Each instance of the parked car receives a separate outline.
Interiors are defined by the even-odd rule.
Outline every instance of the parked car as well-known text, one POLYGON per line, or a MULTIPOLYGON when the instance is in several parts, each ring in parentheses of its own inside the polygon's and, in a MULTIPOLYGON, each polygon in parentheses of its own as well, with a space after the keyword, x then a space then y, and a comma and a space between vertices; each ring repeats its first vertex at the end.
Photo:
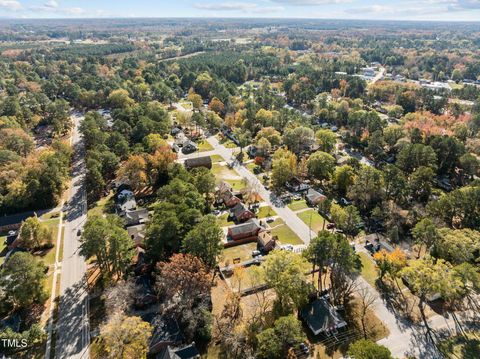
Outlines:
POLYGON ((328 223, 326 227, 328 229, 334 229, 335 227, 335 223, 328 223))
POLYGON ((82 232, 81 229, 78 229, 77 232, 77 236, 81 236, 82 232))
POLYGON ((252 253, 252 257, 255 258, 261 255, 261 252, 258 250, 253 250, 252 253))
POLYGON ((269 218, 266 218, 266 222, 269 223, 275 222, 273 221, 275 220, 271 217, 267 217, 269 218))
POLYGON ((299 348, 304 354, 308 354, 310 353, 310 349, 309 349, 308 345, 302 342, 302 343, 299 344, 299 348))

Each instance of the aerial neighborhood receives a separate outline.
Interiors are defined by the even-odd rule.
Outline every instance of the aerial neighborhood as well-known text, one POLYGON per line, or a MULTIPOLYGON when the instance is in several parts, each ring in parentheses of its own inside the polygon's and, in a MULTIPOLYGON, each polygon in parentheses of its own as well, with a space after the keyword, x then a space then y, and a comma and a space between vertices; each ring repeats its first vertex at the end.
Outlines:
MULTIPOLYGON (((480 359, 480 27, 479 23, 395 22, 353 20, 150 18, 67 20, 8 20, 0 26, 0 358, 244 359, 347 358, 355 359, 430 358, 480 359)), ((236 3, 215 4, 227 11, 235 11, 236 3)), ((252 3, 243 7, 246 12, 263 9, 252 3)), ((46 5, 61 10, 63 5, 53 1, 46 5)), ((214 5, 197 4, 198 12, 214 5)), ((296 6, 310 8, 309 1, 296 6)))

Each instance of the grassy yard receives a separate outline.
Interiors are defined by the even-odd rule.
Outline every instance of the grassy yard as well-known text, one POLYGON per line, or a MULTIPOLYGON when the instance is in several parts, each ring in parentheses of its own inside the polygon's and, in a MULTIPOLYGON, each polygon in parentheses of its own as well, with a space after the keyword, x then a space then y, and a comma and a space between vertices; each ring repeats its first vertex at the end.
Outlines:
POLYGON ((450 359, 455 359, 459 358, 466 359, 476 359, 479 357, 480 349, 480 332, 467 333, 467 337, 460 336, 456 336, 446 340, 439 343, 439 349, 446 358, 450 359))
POLYGON ((224 160, 223 157, 217 154, 211 156, 210 157, 212 161, 212 163, 216 163, 225 161, 224 160))
POLYGON ((262 206, 264 207, 260 207, 258 212, 257 213, 257 218, 259 218, 259 219, 273 216, 277 215, 275 211, 269 206, 262 206))
POLYGON ((228 217, 230 215, 227 213, 225 213, 217 217, 217 222, 220 227, 224 227, 229 226, 235 224, 231 221, 228 221, 228 217))
POLYGON ((371 286, 375 288, 376 286, 375 282, 378 277, 378 273, 376 267, 376 265, 371 258, 367 253, 360 252, 359 254, 358 252, 362 265, 361 274, 364 278, 371 286))
POLYGON ((250 172, 254 173, 254 168, 258 166, 255 164, 256 163, 252 161, 252 162, 245 164, 245 166, 250 172))
POLYGON ((211 144, 207 141, 205 140, 201 140, 198 144, 198 148, 199 152, 203 152, 210 151, 214 149, 211 144))
POLYGON ((245 183, 241 176, 234 170, 230 169, 225 165, 221 165, 218 163, 214 163, 211 170, 217 179, 217 183, 223 181, 229 184, 235 190, 239 190, 245 188, 245 183))
POLYGON ((108 207, 112 204, 113 198, 113 192, 110 192, 108 196, 102 198, 98 201, 96 202, 95 206, 90 209, 89 209, 87 214, 88 216, 97 215, 101 215, 108 212, 108 207))
POLYGON ((298 245, 303 244, 303 241, 285 224, 281 225, 279 225, 273 228, 272 231, 272 235, 277 236, 281 243, 282 244, 287 244, 298 245))
POLYGON ((240 258, 240 261, 245 261, 251 259, 252 257, 251 255, 252 251, 257 249, 257 243, 255 242, 227 248, 223 250, 220 256, 220 265, 226 266, 227 265, 232 264, 235 258, 240 258))
POLYGON ((7 237, 8 236, 0 236, 0 255, 1 253, 0 260, 0 265, 2 265, 4 261, 4 255, 7 254, 2 252, 4 251, 6 246, 5 241, 7 237))
POLYGON ((308 206, 305 200, 301 200, 297 201, 294 201, 287 205, 293 211, 297 211, 308 208, 308 206))
POLYGON ((300 219, 308 226, 310 226, 313 231, 318 233, 320 231, 325 228, 327 223, 326 222, 324 227, 324 225, 325 219, 316 211, 312 209, 313 210, 308 210, 297 214, 300 219))

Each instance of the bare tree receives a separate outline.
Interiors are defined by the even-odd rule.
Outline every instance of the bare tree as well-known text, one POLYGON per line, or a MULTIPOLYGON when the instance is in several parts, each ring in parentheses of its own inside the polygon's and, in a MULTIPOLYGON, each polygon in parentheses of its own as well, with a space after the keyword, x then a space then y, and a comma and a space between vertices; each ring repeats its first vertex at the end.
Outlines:
POLYGON ((366 318, 369 311, 371 310, 375 303, 376 297, 365 287, 361 287, 357 292, 360 299, 360 316, 363 334, 365 339, 367 339, 367 335, 366 318))
POLYGON ((130 280, 118 282, 114 285, 105 290, 104 296, 105 302, 105 306, 107 310, 110 315, 116 314, 118 313, 125 314, 129 308, 131 308, 134 303, 135 293, 135 284, 130 280))

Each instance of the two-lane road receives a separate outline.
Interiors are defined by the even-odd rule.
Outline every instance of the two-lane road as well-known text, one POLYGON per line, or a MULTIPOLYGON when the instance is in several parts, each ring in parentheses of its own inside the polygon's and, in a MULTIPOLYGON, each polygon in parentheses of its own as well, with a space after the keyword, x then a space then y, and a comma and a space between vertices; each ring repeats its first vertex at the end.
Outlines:
POLYGON ((89 355, 88 349, 89 345, 88 300, 86 273, 86 264, 84 258, 79 254, 80 239, 78 235, 86 220, 87 214, 87 208, 85 184, 85 152, 83 140, 78 130, 80 124, 83 119, 82 115, 72 115, 75 125, 72 137, 72 144, 74 151, 71 188, 69 198, 64 208, 65 216, 64 250, 63 257, 61 278, 59 316, 56 328, 56 343, 55 356, 60 359, 75 358, 87 359, 89 355))

